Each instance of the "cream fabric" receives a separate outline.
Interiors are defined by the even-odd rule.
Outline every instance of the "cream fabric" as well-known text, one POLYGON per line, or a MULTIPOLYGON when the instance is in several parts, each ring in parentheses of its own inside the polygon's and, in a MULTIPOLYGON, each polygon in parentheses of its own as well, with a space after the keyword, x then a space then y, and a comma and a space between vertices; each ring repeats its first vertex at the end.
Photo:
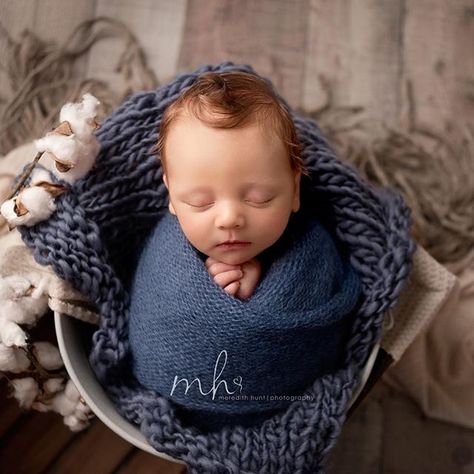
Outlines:
POLYGON ((23 276, 31 281, 39 282, 43 282, 44 286, 44 290, 48 295, 48 306, 54 311, 58 311, 89 323, 98 324, 98 316, 92 304, 85 298, 67 282, 61 279, 56 275, 51 267, 39 265, 34 259, 31 251, 22 241, 19 232, 15 229, 10 232, 0 236, 0 277, 5 277, 11 275, 18 275, 23 276))
MULTIPOLYGON (((427 416, 444 421, 457 424, 474 429, 474 265, 467 267, 458 275, 452 288, 445 296, 439 303, 439 307, 428 323, 404 352, 400 360, 385 373, 384 378, 389 384, 411 396, 427 416)), ((438 288, 447 283, 446 277, 439 274, 438 288)), ((418 304, 414 297, 414 303, 418 304)))
POLYGON ((448 299, 456 284, 456 277, 429 255, 422 247, 418 246, 414 254, 413 269, 407 285, 402 292, 399 303, 390 313, 385 321, 386 325, 381 343, 382 348, 386 350, 396 361, 400 359, 402 355, 413 342, 417 335, 429 325, 448 299))

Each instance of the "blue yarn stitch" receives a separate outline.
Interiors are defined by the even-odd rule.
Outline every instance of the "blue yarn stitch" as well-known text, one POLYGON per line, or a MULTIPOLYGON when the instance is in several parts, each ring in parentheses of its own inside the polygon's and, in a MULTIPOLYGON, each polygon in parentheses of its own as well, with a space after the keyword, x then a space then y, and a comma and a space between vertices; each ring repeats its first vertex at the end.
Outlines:
POLYGON ((415 246, 409 235, 409 212, 401 197, 390 192, 376 190, 361 180, 353 169, 336 158, 314 121, 292 114, 303 149, 303 159, 311 174, 302 184, 302 197, 307 207, 325 206, 334 234, 350 250, 350 262, 361 278, 363 300, 357 313, 341 369, 316 379, 305 393, 308 397, 294 402, 282 413, 277 414, 254 427, 228 427, 206 434, 193 427, 184 426, 172 403, 139 385, 130 373, 128 335, 128 296, 124 288, 126 270, 145 234, 166 213, 167 197, 159 164, 151 151, 157 140, 157 131, 164 109, 172 102, 205 71, 242 71, 254 73, 250 66, 227 62, 217 65, 206 65, 189 74, 181 74, 176 79, 154 91, 136 94, 119 107, 102 125, 97 134, 102 149, 92 172, 56 200, 57 210, 49 220, 30 228, 19 228, 24 241, 33 251, 34 257, 40 264, 51 265, 54 271, 97 304, 101 317, 100 327, 94 335, 90 359, 96 373, 123 416, 137 424, 155 449, 186 462, 191 473, 322 473, 326 457, 340 432, 346 409, 367 356, 380 334, 384 313, 396 303, 411 268, 411 257, 415 246))

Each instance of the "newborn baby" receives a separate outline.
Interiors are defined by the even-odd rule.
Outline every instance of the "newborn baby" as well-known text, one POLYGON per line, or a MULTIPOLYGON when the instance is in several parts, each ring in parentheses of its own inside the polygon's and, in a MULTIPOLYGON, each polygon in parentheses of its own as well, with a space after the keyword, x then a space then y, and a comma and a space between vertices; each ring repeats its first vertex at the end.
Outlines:
MULTIPOLYGON (((162 161, 164 182, 169 192, 169 212, 163 216, 144 241, 130 287, 129 336, 133 372, 140 383, 175 402, 189 423, 212 429, 228 424, 253 423, 285 407, 317 377, 336 369, 341 362, 352 317, 360 292, 359 281, 346 256, 339 252, 338 244, 314 214, 300 209, 300 178, 304 171, 294 124, 288 112, 264 80, 256 76, 240 72, 204 74, 164 111, 157 148, 162 161)), ((304 202, 307 211, 312 202, 304 202)))
POLYGON ((169 209, 177 218, 184 233, 192 245, 206 256, 206 267, 216 283, 228 293, 240 299, 248 299, 256 288, 261 274, 261 265, 256 257, 278 240, 285 230, 291 214, 299 209, 299 191, 300 177, 304 169, 294 125, 288 112, 281 104, 269 86, 259 77, 242 72, 206 73, 166 110, 162 120, 157 148, 162 162, 164 182, 169 192, 169 209))

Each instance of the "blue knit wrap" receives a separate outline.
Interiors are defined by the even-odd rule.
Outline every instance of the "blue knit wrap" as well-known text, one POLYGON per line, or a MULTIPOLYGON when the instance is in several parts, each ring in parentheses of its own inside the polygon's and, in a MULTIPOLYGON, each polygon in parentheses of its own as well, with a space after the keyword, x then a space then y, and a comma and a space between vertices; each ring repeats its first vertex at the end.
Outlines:
POLYGON ((183 74, 154 91, 138 93, 121 105, 101 126, 97 134, 102 146, 95 167, 88 176, 74 183, 70 191, 56 198, 57 210, 49 220, 30 228, 20 228, 23 240, 33 251, 34 257, 40 264, 51 265, 55 272, 96 303, 101 316, 100 327, 94 335, 90 361, 99 379, 122 415, 138 426, 155 449, 185 462, 192 473, 317 473, 323 470, 325 459, 341 430, 347 407, 369 353, 380 336, 384 313, 395 305, 409 274, 414 244, 409 235, 409 212, 401 197, 387 191, 376 191, 361 179, 352 168, 338 160, 314 121, 292 114, 303 149, 302 156, 311 175, 302 182, 302 201, 307 208, 321 208, 331 231, 349 250, 351 266, 358 272, 362 286, 362 299, 354 319, 341 368, 315 379, 302 398, 293 402, 283 411, 252 427, 227 427, 206 434, 184 424, 172 402, 139 384, 131 374, 128 334, 128 295, 124 288, 130 277, 128 269, 144 236, 167 211, 167 192, 162 180, 162 171, 152 151, 157 141, 157 132, 164 109, 172 102, 204 72, 244 71, 254 73, 250 66, 228 63, 206 65, 191 73, 183 74))
POLYGON ((214 428, 229 422, 228 416, 219 421, 221 415, 236 415, 235 422, 242 423, 255 421, 257 415, 288 406, 292 396, 301 394, 318 376, 334 370, 341 364, 352 315, 360 294, 360 281, 347 260, 343 260, 332 238, 317 219, 294 214, 282 238, 258 258, 268 262, 268 267, 253 295, 245 302, 229 295, 212 280, 199 253, 187 240, 175 216, 168 214, 161 219, 146 242, 137 264, 130 292, 129 340, 134 374, 141 383, 188 409, 201 411, 193 419, 202 419, 200 426, 214 428))

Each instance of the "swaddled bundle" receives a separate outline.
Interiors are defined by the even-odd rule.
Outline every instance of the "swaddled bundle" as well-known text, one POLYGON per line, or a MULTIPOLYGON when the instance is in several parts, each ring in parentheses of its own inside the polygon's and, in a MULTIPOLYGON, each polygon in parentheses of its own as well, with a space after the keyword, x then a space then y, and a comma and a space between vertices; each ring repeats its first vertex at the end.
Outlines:
POLYGON ((317 219, 299 214, 293 215, 285 232, 278 242, 261 255, 267 269, 257 289, 248 301, 241 301, 229 295, 212 280, 198 252, 186 239, 175 216, 169 214, 163 217, 147 240, 137 266, 130 294, 129 337, 135 375, 142 384, 186 408, 199 411, 192 418, 195 422, 201 419, 204 427, 215 427, 231 421, 230 415, 236 415, 234 421, 242 424, 260 419, 254 415, 286 407, 295 395, 301 394, 316 377, 336 369, 341 362, 351 321, 351 316, 360 295, 360 282, 349 262, 340 255, 333 239, 317 219))
POLYGON ((153 153, 163 111, 206 71, 243 71, 256 74, 248 65, 223 64, 203 66, 192 73, 184 74, 155 91, 144 92, 131 97, 104 122, 98 132, 101 150, 91 174, 77 182, 57 200, 57 210, 49 220, 30 228, 21 228, 22 236, 39 263, 48 265, 96 304, 100 311, 100 329, 94 334, 91 364, 120 413, 138 426, 155 449, 185 462, 192 473, 273 473, 312 474, 322 471, 326 457, 340 432, 348 405, 357 386, 366 360, 381 332, 384 313, 395 305, 409 274, 414 244, 409 235, 409 212, 402 199, 394 194, 375 190, 362 180, 353 169, 338 160, 313 121, 292 114, 303 148, 302 157, 310 174, 303 184, 302 200, 310 209, 324 209, 328 229, 347 247, 351 264, 359 275, 362 287, 361 300, 355 311, 341 368, 315 378, 302 397, 256 426, 244 427, 238 425, 205 434, 193 427, 186 426, 172 402, 135 381, 130 366, 128 295, 124 288, 124 270, 130 270, 130 252, 143 237, 143 231, 155 225, 167 211, 167 192, 162 179, 162 170, 153 153))

